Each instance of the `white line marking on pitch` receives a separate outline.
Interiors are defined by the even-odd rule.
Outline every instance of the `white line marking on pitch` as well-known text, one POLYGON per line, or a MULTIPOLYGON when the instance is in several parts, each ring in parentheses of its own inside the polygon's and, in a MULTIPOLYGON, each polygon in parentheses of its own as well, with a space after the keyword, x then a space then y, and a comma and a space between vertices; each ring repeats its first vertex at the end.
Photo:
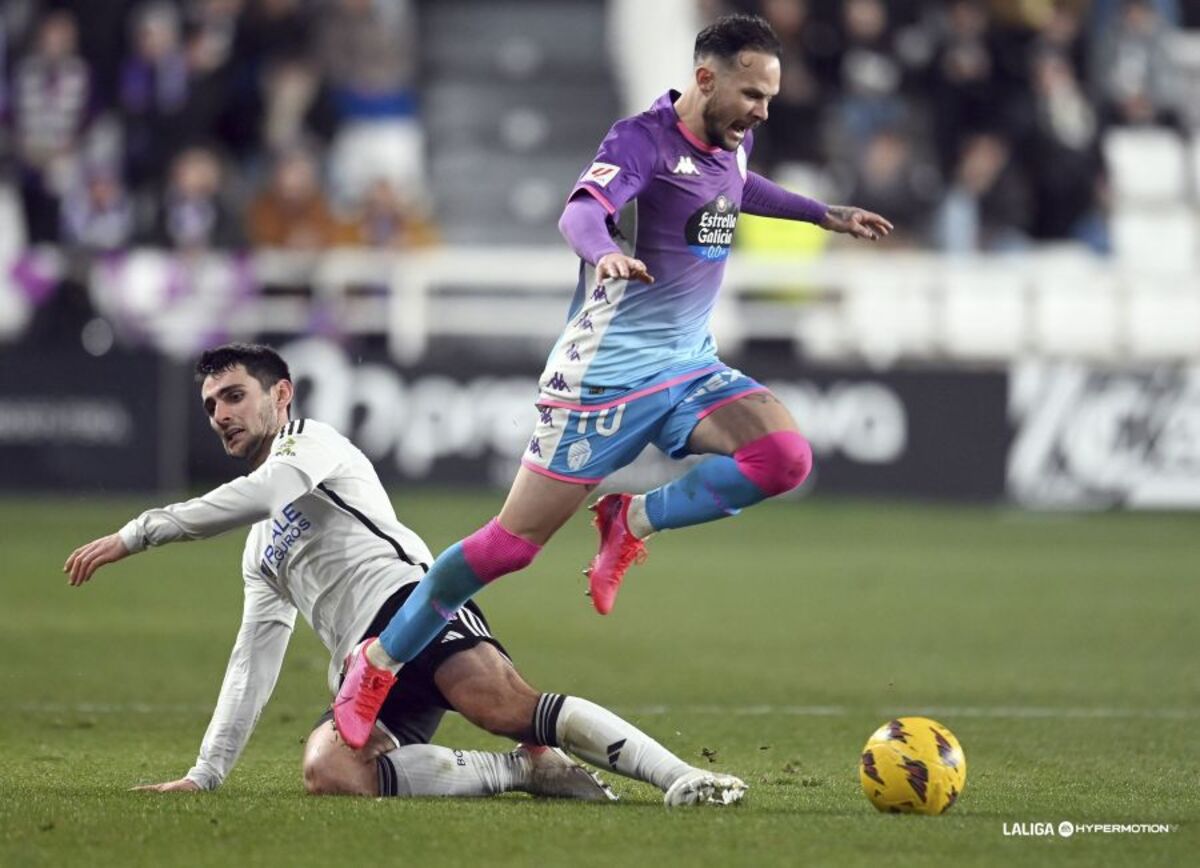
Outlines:
MULTIPOLYGON (((1187 720, 1200 719, 1200 709, 1175 709, 1161 708, 1139 709, 1109 708, 1069 708, 1008 706, 986 707, 969 707, 935 706, 936 707, 890 708, 876 709, 872 714, 884 717, 909 716, 917 715, 948 718, 965 717, 1005 719, 1142 719, 1187 720)), ((865 714, 864 710, 842 706, 803 706, 781 705, 726 706, 718 705, 647 705, 626 710, 627 714, 651 716, 671 714, 696 715, 826 717, 854 716, 865 714)))
MULTIPOLYGON (((1200 709, 1147 708, 1141 709, 1095 707, 968 706, 964 707, 942 706, 866 710, 835 705, 754 705, 744 706, 711 704, 695 705, 679 705, 657 704, 613 709, 630 716, 661 716, 671 714, 690 716, 715 715, 742 717, 756 716, 825 717, 873 716, 881 718, 918 715, 940 718, 1035 719, 1115 719, 1200 720, 1200 709)), ((28 702, 15 705, 20 712, 34 714, 74 714, 97 715, 120 714, 211 714, 212 706, 184 704, 118 703, 50 703, 28 702)))

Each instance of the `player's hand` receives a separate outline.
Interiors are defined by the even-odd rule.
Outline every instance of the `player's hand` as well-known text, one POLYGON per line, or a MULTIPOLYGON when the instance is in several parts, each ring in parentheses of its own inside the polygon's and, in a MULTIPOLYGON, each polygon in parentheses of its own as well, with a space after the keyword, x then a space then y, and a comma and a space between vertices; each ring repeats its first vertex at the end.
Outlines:
POLYGON ((69 575, 69 585, 78 586, 89 580, 99 567, 122 559, 130 554, 118 534, 114 533, 90 542, 76 549, 68 558, 62 570, 69 575))
POLYGON ((649 272, 644 262, 617 252, 613 252, 602 256, 596 264, 598 280, 602 283, 609 279, 634 279, 650 285, 656 280, 649 272))
POLYGON ((826 216, 820 225, 827 230, 847 234, 860 239, 875 241, 888 236, 895 226, 878 214, 850 206, 830 206, 827 211, 826 216))
POLYGON ((164 793, 169 792, 193 792, 200 791, 201 787, 193 781, 187 778, 156 784, 151 784, 132 787, 130 791, 144 791, 164 793))

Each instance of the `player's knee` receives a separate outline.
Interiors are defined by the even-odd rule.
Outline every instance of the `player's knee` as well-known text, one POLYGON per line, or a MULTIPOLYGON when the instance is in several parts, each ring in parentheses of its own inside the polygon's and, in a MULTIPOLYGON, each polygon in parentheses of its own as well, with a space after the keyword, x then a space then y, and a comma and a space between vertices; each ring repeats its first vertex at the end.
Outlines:
POLYGON ((749 479, 768 497, 777 495, 791 490, 802 484, 811 471, 813 464, 811 446, 803 436, 793 430, 772 433, 746 444, 734 453, 734 457, 742 473, 749 479))
POLYGON ((494 518, 483 527, 462 541, 463 555, 471 569, 482 583, 487 583, 506 574, 519 571, 530 564, 541 550, 541 546, 510 532, 494 518))
POLYGON ((376 782, 373 763, 367 764, 352 758, 337 758, 326 755, 321 757, 311 759, 306 757, 303 767, 303 778, 306 791, 311 795, 373 795, 376 782))

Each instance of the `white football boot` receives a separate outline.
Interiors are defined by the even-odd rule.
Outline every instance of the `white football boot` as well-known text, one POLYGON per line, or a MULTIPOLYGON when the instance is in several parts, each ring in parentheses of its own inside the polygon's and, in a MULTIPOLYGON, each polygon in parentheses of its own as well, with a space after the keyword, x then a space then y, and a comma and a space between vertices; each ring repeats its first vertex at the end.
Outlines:
POLYGON ((532 745, 519 745, 514 753, 525 758, 529 762, 530 774, 524 790, 534 796, 576 799, 586 801, 617 801, 618 797, 598 775, 572 760, 561 749, 532 745))
POLYGON ((664 795, 664 804, 669 807, 703 804, 722 806, 730 805, 741 801, 747 789, 746 783, 739 778, 726 774, 707 772, 700 769, 695 769, 681 777, 673 783, 664 795))

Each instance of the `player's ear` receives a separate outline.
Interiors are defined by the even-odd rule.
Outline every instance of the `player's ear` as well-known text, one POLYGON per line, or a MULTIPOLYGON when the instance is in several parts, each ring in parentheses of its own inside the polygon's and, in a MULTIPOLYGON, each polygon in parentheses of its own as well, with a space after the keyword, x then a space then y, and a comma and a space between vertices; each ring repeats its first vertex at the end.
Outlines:
POLYGON ((273 388, 275 401, 278 408, 283 409, 287 408, 292 403, 294 396, 294 387, 291 381, 286 379, 280 379, 273 388))
POLYGON ((694 70, 694 79, 697 86, 701 92, 706 96, 711 95, 716 85, 716 76, 711 64, 711 60, 707 59, 697 64, 694 70))

